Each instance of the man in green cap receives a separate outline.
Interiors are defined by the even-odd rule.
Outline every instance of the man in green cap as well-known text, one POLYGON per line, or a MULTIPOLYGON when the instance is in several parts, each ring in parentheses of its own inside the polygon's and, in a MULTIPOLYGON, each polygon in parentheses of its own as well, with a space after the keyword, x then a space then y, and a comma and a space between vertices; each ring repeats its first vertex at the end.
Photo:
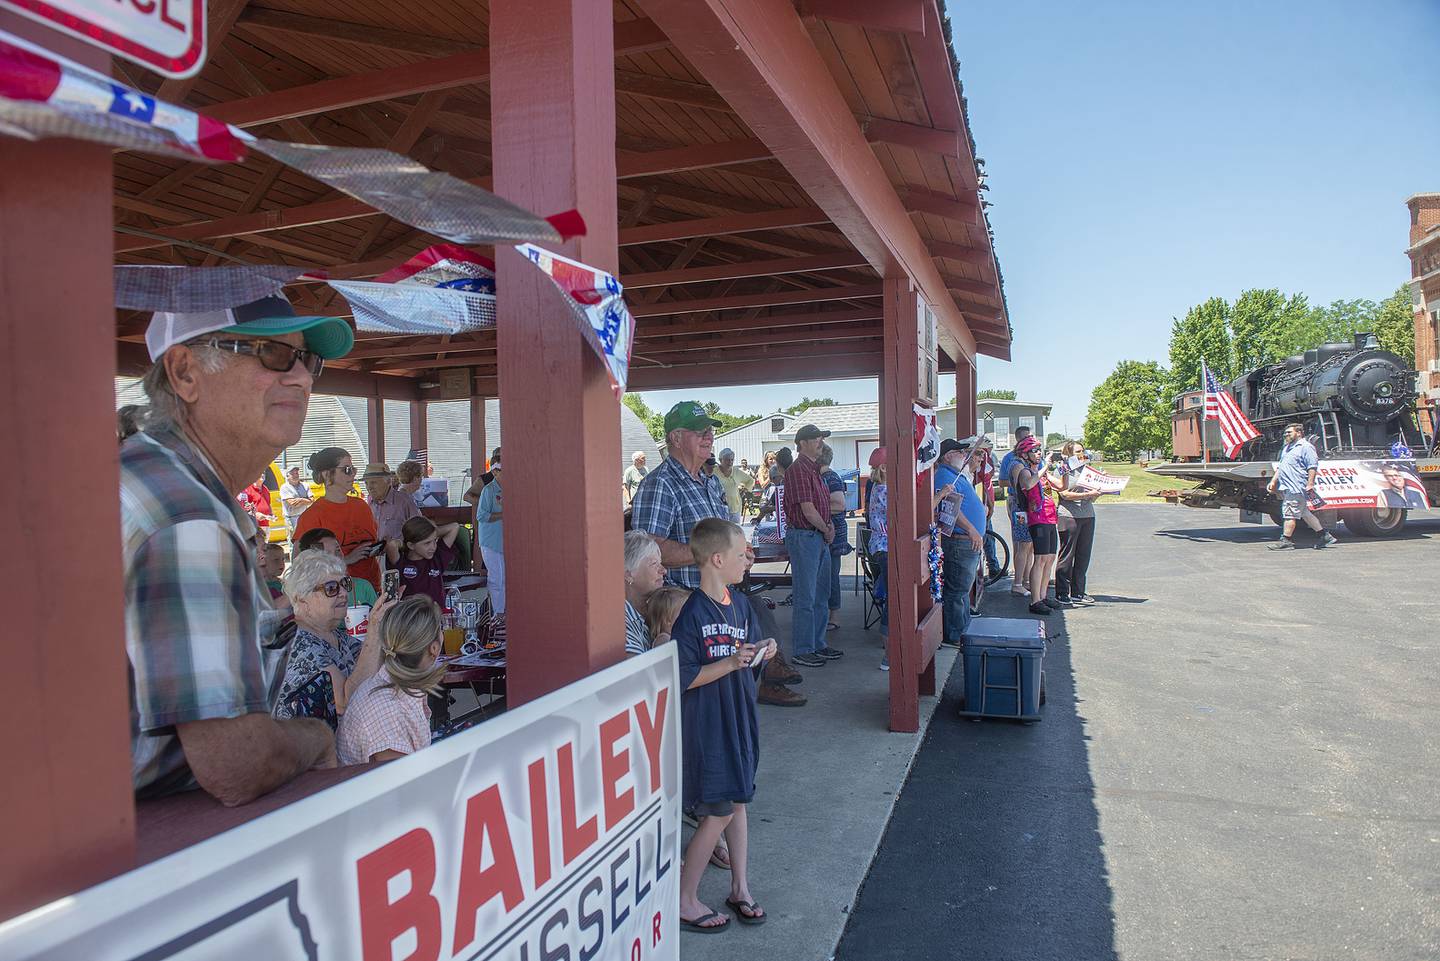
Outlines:
POLYGON ((136 723, 132 727, 132 777, 137 796, 142 798, 201 788, 226 805, 243 804, 271 791, 309 769, 335 765, 334 737, 324 719, 274 719, 271 684, 284 645, 274 640, 284 612, 275 610, 255 563, 257 530, 237 501, 237 494, 283 450, 299 441, 313 385, 326 360, 342 356, 353 347, 354 333, 340 317, 298 317, 284 297, 274 296, 237 307, 201 313, 156 313, 145 337, 153 365, 142 382, 151 402, 145 429, 127 438, 120 451, 123 556, 126 570, 126 642, 136 723))
MULTIPOLYGON (((715 428, 722 425, 697 401, 682 401, 671 408, 663 421, 668 457, 642 480, 632 501, 631 527, 652 534, 660 548, 667 582, 694 590, 700 587, 699 571, 689 547, 690 533, 699 521, 708 518, 728 518, 729 511, 719 481, 701 469, 712 456, 715 428)), ((798 676, 779 655, 767 665, 759 694, 762 703, 796 706, 803 705, 806 699, 782 686, 781 678, 798 676)))

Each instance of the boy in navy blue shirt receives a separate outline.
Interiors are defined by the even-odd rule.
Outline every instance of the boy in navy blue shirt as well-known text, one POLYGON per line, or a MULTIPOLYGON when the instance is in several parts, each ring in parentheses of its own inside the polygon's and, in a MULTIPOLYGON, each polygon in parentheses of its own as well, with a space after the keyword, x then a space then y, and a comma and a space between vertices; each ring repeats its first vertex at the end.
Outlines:
POLYGON ((731 869, 731 893, 726 902, 743 924, 762 924, 767 916, 749 893, 747 871, 748 828, 746 807, 753 796, 758 758, 757 681, 764 664, 778 650, 774 638, 761 638, 762 629, 746 597, 728 588, 742 580, 748 566, 747 545, 740 527, 723 519, 706 518, 695 525, 688 544, 700 572, 701 587, 685 603, 670 633, 678 649, 682 690, 683 806, 700 820, 686 852, 680 878, 680 920, 684 929, 712 934, 729 926, 730 916, 711 910, 697 898, 700 881, 722 832, 728 841, 731 869))

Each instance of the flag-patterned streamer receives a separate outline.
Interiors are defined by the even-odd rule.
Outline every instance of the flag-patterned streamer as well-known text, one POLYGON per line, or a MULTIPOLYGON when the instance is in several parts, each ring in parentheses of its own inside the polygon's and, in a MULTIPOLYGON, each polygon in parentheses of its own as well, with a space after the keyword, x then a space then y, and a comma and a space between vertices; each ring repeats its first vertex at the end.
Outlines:
POLYGON ((476 186, 427 167, 392 151, 375 148, 330 147, 263 140, 254 141, 252 148, 423 231, 459 244, 511 243, 534 240, 556 241, 583 231, 583 222, 572 212, 545 219, 476 186))
POLYGON ((146 95, 10 34, 0 30, 0 133, 31 140, 66 137, 203 162, 234 162, 245 158, 244 134, 227 125, 146 95))
POLYGON ((516 249, 554 282, 579 322, 582 334, 604 363, 617 399, 624 393, 628 377, 628 368, 634 339, 635 323, 624 302, 622 286, 616 276, 527 243, 516 245, 516 249))
POLYGON ((400 266, 370 281, 329 281, 330 285, 344 296, 352 308, 358 330, 434 334, 450 334, 495 327, 495 278, 493 261, 456 245, 438 245, 425 249, 400 266))
POLYGON ((126 309, 190 313, 227 309, 280 293, 281 288, 308 272, 304 267, 249 265, 214 267, 194 267, 163 265, 116 265, 114 269, 115 307, 126 309))

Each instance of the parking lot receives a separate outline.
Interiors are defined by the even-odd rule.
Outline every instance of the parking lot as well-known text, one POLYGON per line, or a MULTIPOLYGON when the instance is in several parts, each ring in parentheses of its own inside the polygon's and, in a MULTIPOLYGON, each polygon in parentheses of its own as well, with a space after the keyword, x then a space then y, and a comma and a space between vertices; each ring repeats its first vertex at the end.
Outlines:
MULTIPOLYGON (((1101 603, 1052 618, 1053 638, 1046 665, 1049 700, 1041 723, 973 722, 955 716, 962 671, 954 670, 837 952, 838 959, 1033 959, 1163 961, 1170 959, 1432 959, 1440 957, 1440 760, 1436 604, 1440 513, 1423 515, 1397 540, 1357 540, 1341 529, 1342 545, 1327 551, 1269 552, 1275 528, 1239 525, 1234 511, 1201 511, 1162 505, 1101 505, 1089 589, 1101 603)), ((988 597, 986 614, 1028 617, 1004 589, 988 597)))

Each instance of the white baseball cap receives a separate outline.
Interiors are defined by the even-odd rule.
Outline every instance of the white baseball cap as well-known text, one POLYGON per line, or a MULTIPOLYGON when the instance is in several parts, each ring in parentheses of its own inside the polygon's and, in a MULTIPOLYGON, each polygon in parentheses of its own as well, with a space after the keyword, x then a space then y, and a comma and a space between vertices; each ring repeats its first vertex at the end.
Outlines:
POLYGON ((209 333, 222 332, 261 337, 297 332, 304 332, 305 348, 327 360, 344 356, 353 347, 354 333, 346 321, 338 317, 297 315, 286 297, 275 295, 228 309, 193 313, 155 312, 146 333, 146 344, 152 361, 158 361, 169 348, 209 333))

